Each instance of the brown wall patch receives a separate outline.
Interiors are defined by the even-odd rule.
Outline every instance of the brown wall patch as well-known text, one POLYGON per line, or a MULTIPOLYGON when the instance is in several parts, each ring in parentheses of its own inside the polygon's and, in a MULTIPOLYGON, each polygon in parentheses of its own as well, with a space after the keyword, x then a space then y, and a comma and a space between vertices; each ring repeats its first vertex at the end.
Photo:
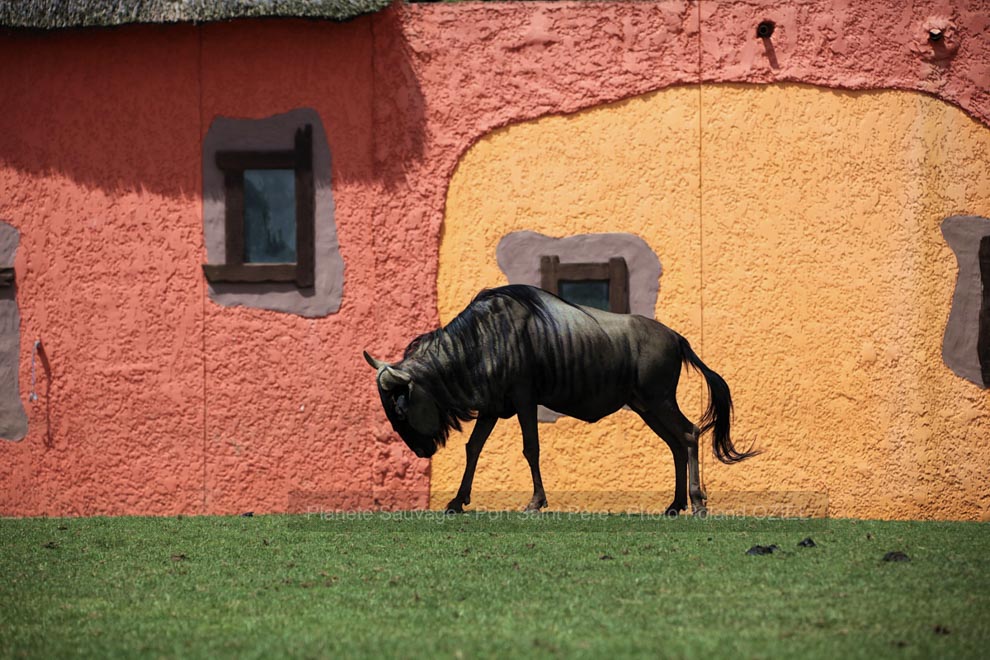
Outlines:
POLYGON ((941 229, 947 243, 956 255, 958 266, 958 277, 943 341, 942 354, 944 362, 954 373, 984 388, 990 387, 990 294, 990 262, 981 267, 981 260, 990 261, 990 229, 990 219, 978 216, 950 216, 942 222, 941 229))
POLYGON ((499 267, 511 284, 527 284, 539 287, 541 283, 540 258, 545 255, 559 255, 561 262, 586 262, 607 261, 612 257, 621 257, 625 259, 628 269, 629 281, 629 312, 654 319, 662 267, 659 258, 642 238, 628 233, 587 234, 557 238, 547 236, 531 231, 518 231, 506 235, 499 243, 496 250, 496 258, 499 267))
POLYGON ((297 314, 306 317, 321 317, 338 311, 341 303, 345 265, 340 254, 334 215, 334 203, 331 187, 331 156, 326 135, 319 115, 314 109, 302 108, 263 119, 239 119, 216 117, 212 123, 203 145, 203 215, 208 264, 223 264, 225 255, 225 198, 224 175, 216 163, 216 152, 226 150, 255 151, 284 149, 292 146, 296 130, 306 125, 312 125, 312 173, 315 190, 315 282, 313 288, 300 288, 293 283, 283 282, 274 283, 210 282, 209 293, 211 299, 224 306, 244 306, 297 314))
MULTIPOLYGON (((11 277, 0 280, 0 438, 7 440, 20 440, 26 436, 28 428, 28 420, 20 400, 18 375, 20 344, 20 315, 16 299, 16 281, 11 277)), ((13 274, 14 258, 19 240, 18 230, 4 222, 0 222, 0 272, 13 274)))

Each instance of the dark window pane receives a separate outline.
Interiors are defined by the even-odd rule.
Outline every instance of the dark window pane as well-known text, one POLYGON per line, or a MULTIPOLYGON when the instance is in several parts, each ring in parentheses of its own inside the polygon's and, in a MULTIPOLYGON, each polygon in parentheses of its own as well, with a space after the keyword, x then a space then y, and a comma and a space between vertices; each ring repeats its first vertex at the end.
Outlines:
POLYGON ((276 169, 254 170, 244 170, 244 263, 296 263, 296 216, 295 171, 290 169, 276 169))
POLYGON ((586 280, 572 281, 560 280, 558 286, 559 296, 565 300, 574 304, 597 308, 607 311, 609 310, 609 280, 586 280))

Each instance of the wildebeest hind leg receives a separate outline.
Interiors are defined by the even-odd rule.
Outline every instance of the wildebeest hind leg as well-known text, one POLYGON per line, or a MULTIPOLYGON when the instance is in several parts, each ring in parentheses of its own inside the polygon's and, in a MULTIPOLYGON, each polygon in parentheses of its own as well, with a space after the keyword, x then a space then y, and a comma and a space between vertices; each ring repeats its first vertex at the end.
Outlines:
POLYGON ((533 496, 525 511, 538 511, 548 505, 542 481, 539 464, 540 451, 538 434, 537 413, 537 407, 533 406, 519 406, 517 414, 522 431, 523 439, 523 453, 530 467, 534 486, 533 496))
MULTIPOLYGON (((673 448, 680 445, 682 456, 686 455, 687 461, 688 493, 691 497, 691 513, 697 516, 707 515, 708 511, 704 504, 708 497, 701 488, 701 475, 698 465, 698 438, 702 431, 688 419, 674 401, 664 401, 656 405, 650 406, 639 414, 654 432, 666 441, 674 455, 674 468, 677 472, 678 485, 684 472, 684 460, 678 460, 678 451, 673 448)), ((678 486, 673 503, 683 502, 684 498, 682 487, 678 486)))
POLYGON ((666 409, 663 419, 665 425, 681 439, 687 450, 688 460, 688 488, 691 501, 693 515, 700 517, 707 515, 706 501, 707 497, 701 486, 698 454, 699 438, 701 434, 700 429, 680 412, 676 402, 668 402, 664 405, 666 409))
POLYGON ((460 486, 456 495, 447 505, 446 513, 462 513, 464 505, 470 504, 471 493, 474 476, 480 454, 497 421, 497 417, 478 417, 466 447, 466 462, 465 469, 460 486))
POLYGON ((636 410, 653 432, 663 439, 670 449, 673 457, 675 476, 675 490, 674 499, 665 512, 667 516, 676 516, 687 507, 688 450, 676 435, 670 431, 658 416, 649 410, 636 410))

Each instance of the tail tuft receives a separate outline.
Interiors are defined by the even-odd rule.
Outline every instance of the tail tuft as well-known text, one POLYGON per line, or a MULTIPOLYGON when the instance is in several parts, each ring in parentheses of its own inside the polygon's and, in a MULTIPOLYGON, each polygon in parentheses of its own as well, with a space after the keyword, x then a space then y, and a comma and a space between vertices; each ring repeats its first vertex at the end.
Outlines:
POLYGON ((695 353, 686 339, 678 334, 683 362, 699 371, 707 382, 710 394, 708 406, 701 419, 699 426, 702 433, 713 430, 713 452, 718 460, 727 464, 736 463, 761 453, 752 449, 742 452, 735 449, 730 437, 730 426, 733 407, 729 387, 723 378, 705 365, 695 353))

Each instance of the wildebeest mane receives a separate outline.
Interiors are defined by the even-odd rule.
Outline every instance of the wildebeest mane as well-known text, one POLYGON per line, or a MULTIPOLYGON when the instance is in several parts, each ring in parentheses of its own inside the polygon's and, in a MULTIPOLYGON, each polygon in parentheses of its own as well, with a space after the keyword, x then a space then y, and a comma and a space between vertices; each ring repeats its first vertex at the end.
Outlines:
POLYGON ((474 419, 481 404, 501 395, 507 380, 521 369, 530 369, 535 362, 537 344, 544 350, 550 346, 559 353, 564 350, 564 339, 561 327, 540 295, 548 295, 533 287, 518 285, 509 285, 504 287, 482 290, 460 314, 444 327, 418 336, 406 348, 401 366, 410 373, 414 382, 422 383, 435 399, 440 410, 442 428, 435 440, 442 446, 451 430, 461 431, 461 422, 474 419))

